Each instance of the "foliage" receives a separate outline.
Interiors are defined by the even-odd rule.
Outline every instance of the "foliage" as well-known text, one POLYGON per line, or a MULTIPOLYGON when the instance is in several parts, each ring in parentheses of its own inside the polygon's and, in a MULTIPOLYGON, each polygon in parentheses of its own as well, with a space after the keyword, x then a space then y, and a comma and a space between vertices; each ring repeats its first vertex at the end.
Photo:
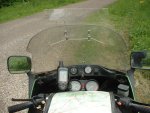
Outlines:
POLYGON ((45 9, 49 9, 53 8, 58 7, 72 3, 78 2, 83 0, 0 0, 0 6, 3 8, 0 8, 0 23, 11 20, 25 16, 33 14, 44 10, 45 9), (10 6, 8 7, 3 7, 5 6, 10 6), (8 1, 10 2, 7 2, 8 1), (11 2, 12 1, 14 2, 11 2), (5 4, 7 5, 4 5, 5 4))
POLYGON ((6 7, 10 6, 17 2, 24 3, 24 2, 28 2, 28 0, 0 0, 0 8, 5 7, 6 7))

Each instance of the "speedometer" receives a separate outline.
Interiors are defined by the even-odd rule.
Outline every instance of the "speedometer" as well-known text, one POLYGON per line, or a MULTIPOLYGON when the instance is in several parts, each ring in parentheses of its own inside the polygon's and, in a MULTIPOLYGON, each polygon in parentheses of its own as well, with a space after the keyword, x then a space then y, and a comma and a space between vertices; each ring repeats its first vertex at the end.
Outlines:
POLYGON ((99 85, 95 80, 91 80, 87 82, 86 85, 86 90, 89 91, 97 91, 99 89, 99 85))
POLYGON ((81 83, 79 81, 75 80, 74 80, 70 82, 70 91, 80 91, 81 87, 81 83))

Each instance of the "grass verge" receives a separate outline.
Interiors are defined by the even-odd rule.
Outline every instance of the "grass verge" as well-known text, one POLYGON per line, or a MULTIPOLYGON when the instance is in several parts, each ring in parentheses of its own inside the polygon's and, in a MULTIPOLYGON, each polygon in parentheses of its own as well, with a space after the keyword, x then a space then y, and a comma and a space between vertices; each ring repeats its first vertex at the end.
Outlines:
MULTIPOLYGON (((123 31, 125 38, 129 39, 130 43, 130 49, 131 51, 150 50, 150 14, 150 1, 148 0, 118 0, 117 2, 113 4, 108 7, 109 8, 110 18, 113 22, 117 29, 119 29, 123 31)), ((147 73, 149 73, 149 71, 145 72, 140 72, 142 71, 135 73, 136 83, 136 90, 137 100, 142 101, 149 103, 150 101, 148 98, 149 98, 150 93, 149 89, 150 87, 149 76, 147 76, 147 73), (140 80, 139 78, 139 74, 136 73, 140 73, 140 80), (145 90, 142 89, 144 88, 145 90)))
POLYGON ((32 2, 16 3, 13 5, 8 7, 4 7, 0 9, 0 23, 2 23, 10 20, 14 20, 14 19, 26 16, 31 15, 38 12, 43 11, 45 9, 55 8, 58 7, 73 3, 79 2, 80 1, 84 1, 82 0, 32 0, 32 2))
POLYGON ((109 11, 111 18, 119 28, 119 29, 123 29, 123 31, 127 33, 127 38, 129 38, 131 42, 131 47, 129 47, 133 50, 144 50, 142 49, 150 50, 150 23, 149 25, 150 21, 150 1, 148 0, 118 0, 118 1, 110 6, 109 7, 109 11))
POLYGON ((150 50, 150 23, 150 1, 148 0, 118 0, 118 1, 101 10, 95 14, 88 18, 88 21, 96 23, 95 22, 105 25, 106 24, 113 25, 113 27, 119 31, 123 32, 125 37, 125 38, 130 40, 130 49, 133 50, 144 50, 142 49, 150 50))
MULTIPOLYGON (((114 3, 92 15, 88 18, 88 22, 92 22, 106 26, 112 27, 113 28, 117 31, 122 33, 123 36, 127 42, 129 46, 129 51, 135 51, 146 50, 150 50, 150 1, 148 0, 119 0, 114 3)), ((139 72, 139 71, 135 73, 136 82, 136 90, 137 98, 139 101, 143 101, 149 103, 149 99, 146 98, 148 98, 150 94, 150 89, 149 91, 150 85, 149 79, 150 81, 150 79, 148 75, 149 71, 147 72, 139 72), (144 87, 144 91, 143 89, 144 87)))

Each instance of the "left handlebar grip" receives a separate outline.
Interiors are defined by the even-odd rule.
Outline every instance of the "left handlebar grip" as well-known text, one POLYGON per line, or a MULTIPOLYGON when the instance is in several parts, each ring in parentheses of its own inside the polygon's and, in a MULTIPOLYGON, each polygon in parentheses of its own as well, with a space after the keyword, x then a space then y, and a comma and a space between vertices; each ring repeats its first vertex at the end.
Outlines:
POLYGON ((34 106, 33 103, 34 102, 25 102, 27 103, 23 103, 15 105, 8 107, 8 112, 11 113, 12 113, 23 110, 34 106))

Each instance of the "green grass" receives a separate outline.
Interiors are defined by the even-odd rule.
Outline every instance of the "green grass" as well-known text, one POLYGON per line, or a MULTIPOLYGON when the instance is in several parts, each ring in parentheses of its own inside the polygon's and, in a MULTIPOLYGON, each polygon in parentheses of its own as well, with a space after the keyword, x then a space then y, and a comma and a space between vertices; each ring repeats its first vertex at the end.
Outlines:
POLYGON ((17 70, 18 69, 26 68, 30 68, 30 66, 28 64, 27 58, 23 57, 17 57, 13 58, 13 57, 9 59, 9 64, 10 68, 13 68, 17 70))
POLYGON ((126 32, 127 36, 127 39, 128 37, 131 43, 130 46, 132 50, 144 50, 142 49, 150 50, 150 1, 148 0, 117 0, 119 1, 113 4, 114 5, 109 6, 109 12, 111 17, 112 15, 112 21, 116 22, 114 23, 120 28, 118 29, 123 29, 123 32, 126 32))
POLYGON ((0 9, 0 23, 4 22, 18 18, 34 14, 35 13, 42 11, 45 9, 49 9, 58 7, 73 3, 81 1, 84 1, 82 0, 32 0, 32 2, 19 3, 15 3, 14 5, 8 7, 4 7, 0 9))
MULTIPOLYGON (((106 7, 105 9, 101 10, 94 14, 90 16, 87 20, 88 22, 95 23, 110 27, 121 33, 126 41, 129 43, 129 51, 149 50, 150 50, 150 0, 119 0, 114 3, 106 7)), ((149 88, 149 82, 150 78, 149 75, 149 71, 142 71, 139 75, 139 73, 135 73, 136 76, 135 77, 138 82, 139 80, 139 85, 136 89, 136 93, 139 101, 143 101, 149 103, 149 101, 146 97, 150 95, 149 88), (148 89, 143 89, 143 87, 147 88, 148 89), (137 77, 138 74, 140 78, 137 77)))
POLYGON ((78 47, 78 51, 76 53, 76 55, 75 55, 78 60, 77 61, 81 60, 82 57, 86 63, 93 64, 91 63, 95 62, 96 59, 98 59, 99 53, 97 51, 99 48, 98 44, 93 42, 94 41, 90 41, 86 40, 87 41, 83 41, 81 45, 78 47))
MULTIPOLYGON (((150 1, 148 0, 118 0, 117 2, 109 6, 109 18, 116 28, 117 29, 121 30, 123 33, 125 38, 129 40, 130 44, 130 50, 133 51, 146 50, 150 50, 150 1)), ((141 88, 144 87, 149 84, 149 80, 150 80, 148 75, 149 71, 145 72, 145 71, 140 74, 144 76, 139 79, 142 79, 140 84, 139 85, 136 89, 137 99, 140 101, 149 102, 146 97, 150 94, 148 90, 143 93, 141 88), (139 90, 138 88, 139 86, 139 90)), ((147 90, 149 89, 144 89, 147 90)), ((138 79, 137 81, 139 81, 138 79)), ((149 88, 148 86, 147 88, 149 88)))
POLYGON ((119 31, 123 32, 125 38, 130 40, 130 49, 133 50, 144 50, 142 49, 150 50, 150 1, 148 0, 118 0, 118 1, 110 5, 106 8, 105 9, 100 11, 93 15, 87 20, 91 22, 96 22, 100 23, 104 25, 106 24, 110 24, 114 26, 113 27, 119 31))
POLYGON ((9 70, 10 72, 15 73, 23 72, 30 71, 31 67, 31 64, 29 60, 25 57, 10 57, 9 60, 8 64, 9 70))

